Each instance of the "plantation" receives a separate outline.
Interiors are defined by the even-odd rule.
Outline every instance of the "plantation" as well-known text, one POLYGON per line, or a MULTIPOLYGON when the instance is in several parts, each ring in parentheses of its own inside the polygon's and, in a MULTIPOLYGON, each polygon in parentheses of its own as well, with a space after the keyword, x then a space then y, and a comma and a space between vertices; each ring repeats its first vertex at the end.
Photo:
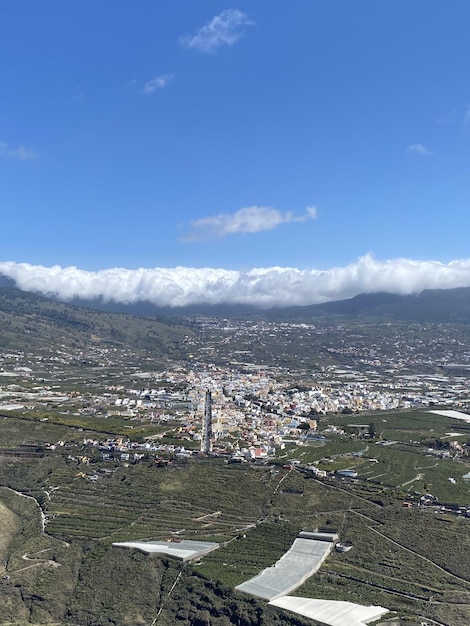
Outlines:
MULTIPOLYGON (((332 436, 317 445, 294 447, 270 464, 229 464, 218 458, 177 458, 170 453, 161 464, 148 454, 138 462, 106 461, 80 443, 84 438, 100 436, 103 419, 63 416, 65 423, 8 417, 3 422, 2 440, 19 451, 17 456, 4 455, 0 467, 0 520, 3 528, 0 555, 6 576, 0 580, 0 623, 107 625, 150 625, 158 614, 157 625, 190 624, 228 625, 281 624, 302 625, 312 623, 234 591, 234 587, 275 563, 292 544, 300 530, 320 528, 339 532, 342 540, 353 542, 352 550, 343 554, 332 553, 317 574, 311 577, 295 594, 316 598, 341 599, 384 606, 407 618, 427 617, 447 626, 468 626, 470 606, 470 520, 429 507, 403 508, 402 503, 429 491, 446 502, 469 503, 469 485, 461 479, 466 465, 437 457, 427 457, 422 446, 410 445, 408 431, 416 428, 416 413, 383 418, 405 434, 392 446, 377 445, 375 441, 332 436), (170 560, 112 548, 111 543, 133 540, 164 540, 184 538, 219 542, 220 548, 197 562, 182 565, 170 560), (326 470, 353 469, 359 474, 356 481, 315 480, 310 472, 285 462, 294 459, 326 470), (43 445, 61 437, 67 444, 49 451, 43 445), (41 508, 46 518, 45 535, 41 530, 41 508), (29 443, 26 455, 19 453, 29 443)), ((435 435, 450 431, 445 418, 431 417, 435 435)), ((125 425, 115 422, 117 432, 125 425)))

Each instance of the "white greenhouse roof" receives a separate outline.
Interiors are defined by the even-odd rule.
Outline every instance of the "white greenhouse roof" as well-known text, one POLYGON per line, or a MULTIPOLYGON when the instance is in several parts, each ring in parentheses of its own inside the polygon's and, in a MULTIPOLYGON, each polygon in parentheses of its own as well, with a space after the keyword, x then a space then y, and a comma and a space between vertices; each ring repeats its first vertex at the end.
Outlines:
POLYGON ((292 597, 284 596, 271 601, 270 604, 277 607, 282 608, 330 626, 363 626, 387 613, 388 609, 378 606, 364 606, 345 601, 335 601, 292 597))
POLYGON ((267 568, 255 577, 239 585, 235 589, 264 599, 271 600, 286 595, 298 587, 309 577, 317 571, 333 547, 333 543, 326 541, 318 541, 309 539, 297 538, 290 549, 278 560, 274 566, 267 568))
POLYGON ((219 547, 219 543, 185 540, 179 541, 132 541, 112 544, 113 546, 133 549, 137 549, 148 554, 160 554, 181 560, 186 561, 201 557, 219 547))
POLYGON ((0 405, 0 410, 20 410, 25 408, 24 405, 16 404, 3 404, 5 405, 0 405))
POLYGON ((431 410, 430 413, 432 413, 448 417, 462 420, 468 422, 470 422, 470 415, 466 413, 461 412, 454 410, 431 410))

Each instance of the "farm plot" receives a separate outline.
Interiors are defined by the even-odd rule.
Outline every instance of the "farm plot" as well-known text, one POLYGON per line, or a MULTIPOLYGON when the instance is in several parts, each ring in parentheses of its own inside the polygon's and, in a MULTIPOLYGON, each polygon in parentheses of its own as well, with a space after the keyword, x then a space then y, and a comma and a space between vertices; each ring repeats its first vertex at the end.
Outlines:
POLYGON ((164 539, 170 534, 229 539, 236 533, 255 523, 263 514, 266 503, 266 495, 263 491, 266 475, 266 470, 242 472, 223 465, 212 467, 210 473, 204 464, 195 465, 191 464, 178 468, 162 469, 142 464, 118 469, 112 474, 91 481, 78 478, 51 491, 50 499, 46 501, 47 527, 49 533, 62 537, 90 537, 117 541, 129 539, 159 538, 164 539), (253 493, 258 493, 260 497, 252 497, 253 493))

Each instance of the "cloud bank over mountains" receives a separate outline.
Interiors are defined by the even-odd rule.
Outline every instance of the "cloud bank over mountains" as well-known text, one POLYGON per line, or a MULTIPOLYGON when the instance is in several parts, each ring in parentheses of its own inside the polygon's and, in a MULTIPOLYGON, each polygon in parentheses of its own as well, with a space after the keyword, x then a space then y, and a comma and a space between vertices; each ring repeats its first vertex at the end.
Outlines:
POLYGON ((63 268, 59 266, 48 267, 12 262, 0 262, 0 274, 13 280, 18 288, 69 301, 75 298, 104 300, 129 304, 144 301, 160 306, 176 307, 197 304, 244 304, 265 308, 312 304, 349 298, 361 293, 386 292, 405 295, 419 292, 425 289, 470 287, 470 259, 456 260, 446 264, 435 261, 418 261, 403 259, 377 261, 370 255, 365 255, 350 265, 323 270, 274 267, 252 269, 247 272, 213 268, 191 268, 185 267, 142 269, 113 268, 96 271, 85 271, 72 266, 63 268))

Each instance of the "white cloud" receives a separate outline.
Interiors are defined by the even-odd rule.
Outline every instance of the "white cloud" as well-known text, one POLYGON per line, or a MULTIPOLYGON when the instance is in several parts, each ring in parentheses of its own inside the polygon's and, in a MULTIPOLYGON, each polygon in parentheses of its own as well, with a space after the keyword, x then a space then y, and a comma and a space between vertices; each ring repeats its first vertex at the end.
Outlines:
POLYGON ((413 144, 408 146, 407 151, 416 153, 425 156, 431 156, 433 153, 428 148, 421 144, 413 144))
POLYGON ((28 160, 34 160, 37 158, 37 154, 32 150, 21 145, 15 148, 10 147, 6 142, 0 141, 0 156, 4 157, 23 161, 28 160))
POLYGON ((273 229, 284 223, 293 222, 302 222, 316 217, 316 211, 315 207, 308 207, 304 215, 297 216, 291 211, 283 212, 271 207, 250 206, 240 209, 232 214, 221 214, 214 216, 202 218, 191 223, 191 231, 182 239, 186 241, 200 241, 216 237, 220 238, 229 235, 241 233, 256 233, 262 231, 273 229))
POLYGON ((416 261, 408 259, 397 259, 380 262, 369 255, 365 255, 350 265, 323 270, 274 267, 268 268, 256 268, 246 272, 213 268, 192 268, 182 267, 127 270, 123 268, 113 268, 92 272, 72 267, 52 267, 36 266, 24 263, 0 262, 0 273, 14 280, 20 289, 56 296, 66 301, 78 297, 88 299, 101 298, 105 300, 126 303, 149 301, 157 305, 175 307, 199 303, 218 304, 246 304, 268 308, 276 306, 306 305, 349 298, 361 293, 386 292, 400 294, 418 293, 424 289, 470 287, 470 259, 456 260, 446 264, 435 261, 416 261))
POLYGON ((201 28, 197 30, 195 34, 186 37, 182 37, 180 41, 186 47, 191 48, 195 48, 204 52, 215 52, 220 46, 225 45, 231 46, 237 42, 243 34, 243 27, 248 26, 253 24, 246 14, 236 9, 226 9, 201 28))
POLYGON ((145 83, 142 92, 146 95, 151 95, 156 91, 165 87, 168 83, 174 79, 175 75, 173 74, 166 74, 164 75, 158 76, 152 79, 145 83))

